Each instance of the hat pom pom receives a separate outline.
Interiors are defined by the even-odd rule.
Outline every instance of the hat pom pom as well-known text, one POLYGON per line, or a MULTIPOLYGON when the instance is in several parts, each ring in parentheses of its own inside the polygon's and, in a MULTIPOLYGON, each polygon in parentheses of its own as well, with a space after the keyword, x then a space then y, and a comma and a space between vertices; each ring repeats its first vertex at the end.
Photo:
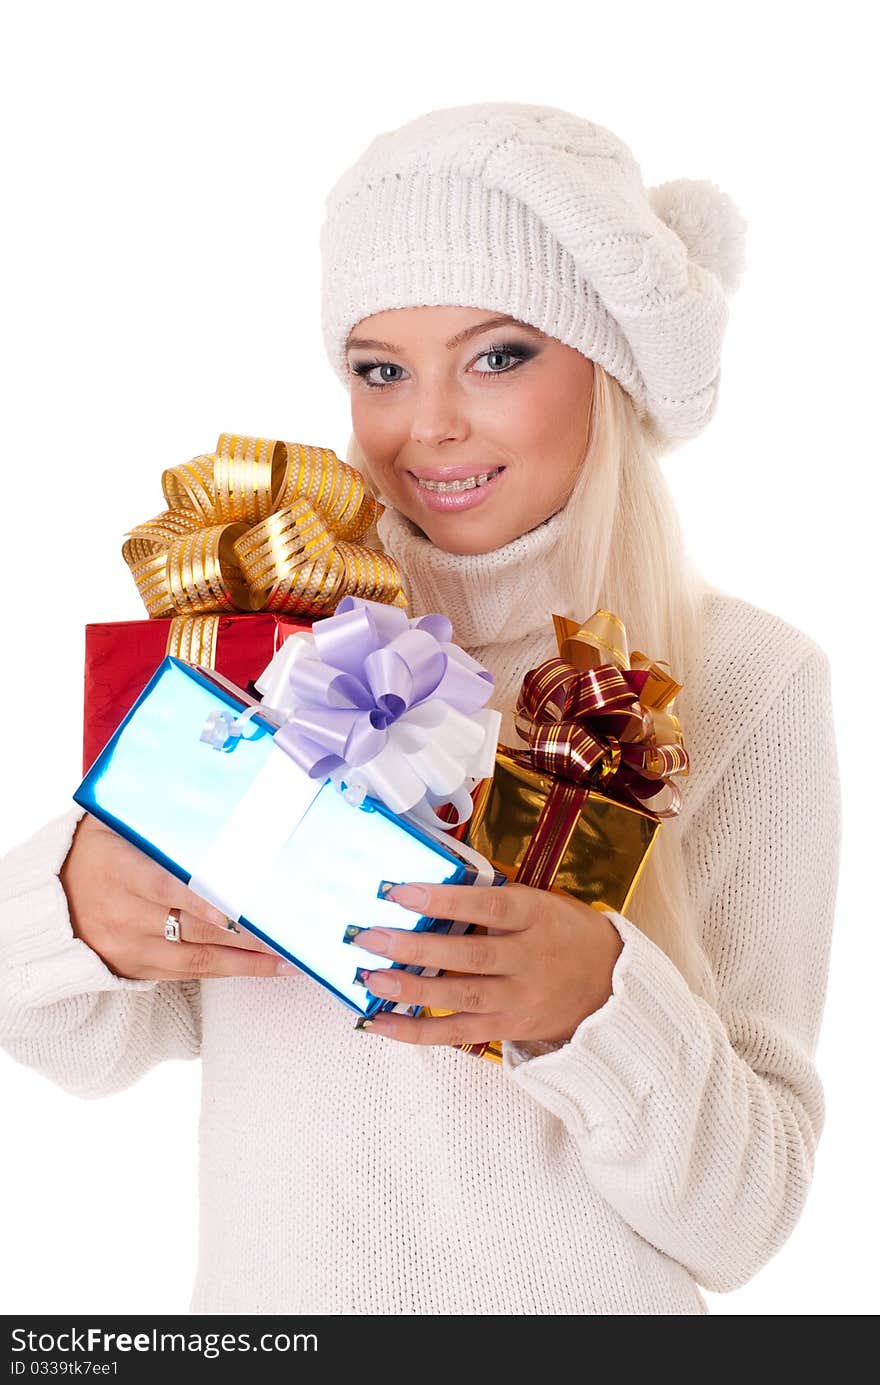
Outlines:
POLYGON ((715 184, 706 180, 678 179, 647 189, 647 195, 653 211, 683 242, 692 261, 719 276, 726 294, 731 295, 739 285, 745 268, 745 242, 747 223, 729 196, 715 184))

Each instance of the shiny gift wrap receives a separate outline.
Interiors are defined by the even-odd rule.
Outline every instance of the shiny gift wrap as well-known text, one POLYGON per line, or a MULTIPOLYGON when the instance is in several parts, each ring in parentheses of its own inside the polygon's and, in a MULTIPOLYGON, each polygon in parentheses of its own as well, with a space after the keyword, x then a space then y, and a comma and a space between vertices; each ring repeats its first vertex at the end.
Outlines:
POLYGON ((261 612, 92 623, 85 626, 83 745, 82 773, 86 772, 125 715, 129 711, 167 654, 215 670, 246 691, 288 638, 311 627, 311 619, 261 612))
POLYGON ((290 633, 333 611, 343 595, 353 594, 399 607, 405 604, 399 569, 391 558, 360 543, 383 507, 365 491, 361 475, 325 448, 223 432, 214 451, 163 471, 161 481, 167 509, 129 531, 122 550, 150 618, 145 621, 104 622, 86 626, 83 737, 83 772, 87 769, 166 654, 215 669, 246 689, 290 633))
MULTIPOLYGON (((583 624, 558 616, 553 617, 559 655, 525 674, 517 701, 516 728, 528 748, 498 746, 494 774, 478 787, 465 840, 508 876, 535 888, 563 891, 596 908, 624 912, 646 865, 663 820, 679 813, 682 793, 670 776, 690 773, 680 722, 670 707, 683 686, 639 650, 629 654, 625 626, 617 615, 600 608, 583 624)), ((500 1040, 471 1050, 500 1061, 500 1040)))
MULTIPOLYGON (((562 891, 592 905, 624 912, 642 873, 661 824, 659 819, 649 812, 623 805, 593 789, 588 796, 579 799, 572 823, 565 826, 566 843, 550 885, 540 887, 562 891)), ((556 784, 552 777, 536 773, 499 748, 494 775, 478 790, 466 840, 511 876, 528 884, 519 873, 556 784)))
POLYGON ((167 655, 74 794, 74 800, 304 971, 360 1015, 402 1008, 372 995, 353 981, 356 966, 397 965, 342 940, 347 924, 450 931, 449 921, 422 918, 379 895, 382 880, 419 879, 437 883, 502 883, 504 878, 453 842, 442 842, 369 796, 351 803, 336 782, 321 774, 312 777, 276 742, 278 715, 217 673, 167 655))

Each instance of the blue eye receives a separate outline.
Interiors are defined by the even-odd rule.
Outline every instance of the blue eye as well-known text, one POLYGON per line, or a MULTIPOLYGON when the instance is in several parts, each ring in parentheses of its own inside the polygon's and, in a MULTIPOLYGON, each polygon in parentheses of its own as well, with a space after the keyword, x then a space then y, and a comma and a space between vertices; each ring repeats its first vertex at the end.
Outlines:
MULTIPOLYGON (((478 356, 477 360, 493 356, 507 356, 513 358, 513 364, 503 369, 476 370, 474 374, 486 380, 509 374, 537 353, 524 346, 499 343, 493 344, 478 356)), ((355 363, 350 366, 351 373, 359 378, 367 388, 381 390, 399 382, 397 379, 381 381, 372 381, 369 377, 375 370, 401 370, 400 366, 388 361, 373 360, 355 363)))
POLYGON ((370 361, 356 363, 350 367, 353 374, 362 378, 364 384, 371 388, 383 389, 390 385, 397 381, 386 381, 382 383, 368 379, 373 370, 386 369, 401 369, 389 362, 370 361))

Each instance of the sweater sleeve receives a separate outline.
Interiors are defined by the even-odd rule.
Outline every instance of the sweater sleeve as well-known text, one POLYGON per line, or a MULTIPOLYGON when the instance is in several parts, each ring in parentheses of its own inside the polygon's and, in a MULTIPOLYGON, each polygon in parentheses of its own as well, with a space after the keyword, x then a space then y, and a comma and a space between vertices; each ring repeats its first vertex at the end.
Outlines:
POLYGON ((0 859, 0 1044, 15 1060, 33 1068, 69 1092, 82 1097, 102 1097, 132 1084, 154 1065, 167 1058, 193 1058, 200 1052, 201 998, 199 981, 164 982, 120 977, 73 930, 59 874, 71 846, 74 830, 85 809, 75 804, 0 859))
POLYGON ((714 1007, 695 994, 666 954, 621 913, 607 911, 623 940, 607 1002, 584 1020, 567 1043, 537 1055, 526 1045, 502 1044, 505 1075, 562 1120, 575 1142, 586 1178, 644 1239, 677 1261, 708 1291, 725 1292, 745 1284, 773 1257, 790 1235, 805 1204, 825 1115, 823 1088, 814 1061, 824 1005, 839 867, 840 791, 829 660, 816 644, 755 731, 748 734, 704 804, 696 845, 703 946, 715 972, 718 1001, 714 1007))

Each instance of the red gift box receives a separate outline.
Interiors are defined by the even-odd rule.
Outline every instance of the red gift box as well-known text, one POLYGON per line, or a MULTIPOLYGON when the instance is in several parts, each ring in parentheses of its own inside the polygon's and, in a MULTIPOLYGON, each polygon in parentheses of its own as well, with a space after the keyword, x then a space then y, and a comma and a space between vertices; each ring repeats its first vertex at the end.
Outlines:
POLYGON ((177 618, 157 618, 87 624, 85 628, 85 656, 83 742, 83 775, 87 772, 168 653, 215 669, 243 689, 260 676, 284 641, 295 632, 311 629, 312 619, 259 612, 202 616, 184 623, 177 618), (180 644, 180 632, 185 631, 185 644, 180 644))

